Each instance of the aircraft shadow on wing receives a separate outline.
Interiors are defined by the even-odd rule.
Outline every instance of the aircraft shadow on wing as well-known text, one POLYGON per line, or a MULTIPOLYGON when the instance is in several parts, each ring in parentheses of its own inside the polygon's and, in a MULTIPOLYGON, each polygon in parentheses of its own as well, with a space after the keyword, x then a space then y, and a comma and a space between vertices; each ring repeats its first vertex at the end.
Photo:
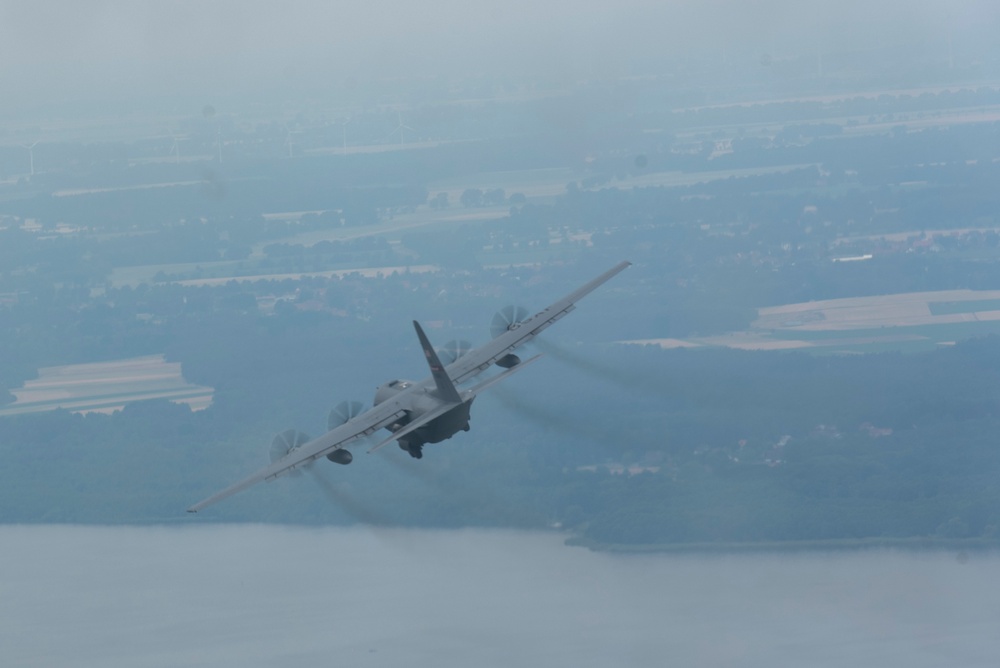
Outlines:
POLYGON ((196 512, 258 483, 296 472, 323 458, 341 465, 351 464, 354 455, 347 448, 385 428, 390 434, 367 451, 373 452, 393 441, 415 458, 421 458, 423 445, 447 440, 460 431, 468 431, 471 405, 478 394, 535 362, 540 354, 522 361, 514 351, 575 308, 576 302, 628 267, 631 263, 623 261, 531 317, 524 309, 508 307, 497 313, 491 324, 492 341, 473 349, 463 342, 449 342, 442 351, 446 364, 433 347, 417 320, 413 324, 430 371, 430 377, 418 382, 398 379, 384 383, 376 391, 373 407, 364 412, 358 402, 344 402, 331 410, 327 433, 311 441, 300 432, 289 430, 276 436, 271 448, 271 465, 188 508, 188 512, 196 512), (463 389, 462 385, 494 365, 505 370, 463 389))

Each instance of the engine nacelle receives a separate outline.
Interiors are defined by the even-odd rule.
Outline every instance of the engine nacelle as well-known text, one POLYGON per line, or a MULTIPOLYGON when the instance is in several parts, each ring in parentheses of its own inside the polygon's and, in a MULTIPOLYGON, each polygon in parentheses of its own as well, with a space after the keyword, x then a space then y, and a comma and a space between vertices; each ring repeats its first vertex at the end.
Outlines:
POLYGON ((508 353, 495 362, 496 365, 502 368, 509 369, 520 364, 521 360, 516 354, 508 353))
POLYGON ((326 456, 328 460, 337 464, 344 465, 348 465, 353 461, 353 457, 351 453, 345 449, 338 449, 326 456))

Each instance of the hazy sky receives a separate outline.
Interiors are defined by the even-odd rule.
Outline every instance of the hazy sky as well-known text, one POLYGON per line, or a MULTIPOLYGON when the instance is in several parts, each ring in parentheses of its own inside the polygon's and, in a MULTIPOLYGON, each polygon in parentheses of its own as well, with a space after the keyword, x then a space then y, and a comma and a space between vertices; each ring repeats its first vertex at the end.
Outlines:
POLYGON ((635 64, 683 52, 759 51, 857 44, 861 48, 887 42, 943 42, 948 31, 960 33, 962 45, 975 41, 975 35, 995 35, 1000 5, 992 0, 659 0, 509 0, 505 2, 472 0, 341 0, 335 3, 318 0, 176 0, 0 0, 0 85, 8 98, 53 99, 112 94, 168 95, 180 92, 266 90, 281 82, 315 85, 355 78, 486 72, 622 73, 635 64))

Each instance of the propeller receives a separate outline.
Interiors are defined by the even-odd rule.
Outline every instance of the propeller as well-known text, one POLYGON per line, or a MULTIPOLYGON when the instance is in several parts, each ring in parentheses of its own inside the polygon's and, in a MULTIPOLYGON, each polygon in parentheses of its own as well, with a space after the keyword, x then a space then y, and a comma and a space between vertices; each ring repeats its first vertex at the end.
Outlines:
MULTIPOLYGON (((276 435, 273 439, 269 452, 270 460, 273 463, 283 458, 296 449, 309 441, 310 437, 304 433, 293 429, 288 429, 276 435)), ((295 475, 297 471, 290 472, 295 475)))
MULTIPOLYGON (((327 430, 332 430, 346 423, 364 412, 364 405, 358 401, 342 401, 333 408, 328 415, 327 430)), ((326 455, 327 459, 335 463, 343 465, 350 464, 353 460, 352 454, 347 450, 343 448, 339 448, 326 455)))
POLYGON ((529 315, 529 311, 521 306, 509 305, 504 307, 494 315, 491 321, 490 329, 492 337, 496 338, 505 332, 515 328, 520 323, 524 321, 529 315))
POLYGON ((364 409, 362 402, 356 401, 342 401, 333 408, 328 414, 327 429, 329 431, 347 422, 362 413, 364 409))
POLYGON ((443 347, 437 350, 440 361, 446 365, 450 364, 466 354, 472 349, 472 344, 466 340, 452 340, 445 343, 443 347))

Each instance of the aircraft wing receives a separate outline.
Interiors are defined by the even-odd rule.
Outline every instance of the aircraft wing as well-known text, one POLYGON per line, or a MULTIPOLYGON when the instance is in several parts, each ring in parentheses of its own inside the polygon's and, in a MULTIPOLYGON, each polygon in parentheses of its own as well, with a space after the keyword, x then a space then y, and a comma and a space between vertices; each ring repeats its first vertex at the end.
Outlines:
POLYGON ((261 481, 269 481, 310 463, 365 436, 369 435, 397 420, 405 414, 403 400, 399 397, 393 397, 313 440, 292 451, 286 456, 239 482, 188 508, 188 512, 196 512, 243 490, 261 481))
MULTIPOLYGON (((418 323, 414 324, 432 372, 432 377, 413 386, 413 390, 433 388, 442 404, 409 426, 409 432, 440 415, 537 359, 531 358, 469 389, 460 392, 454 386, 477 375, 568 313, 575 307, 575 303, 630 265, 625 260, 528 319, 513 326, 488 343, 469 352, 442 369, 440 361, 418 323)), ((267 467, 188 508, 188 512, 196 512, 262 481, 271 480, 312 462, 392 424, 406 414, 413 396, 408 392, 402 392, 302 446, 267 467)), ((373 449, 404 436, 407 431, 398 431, 373 449)))
POLYGON ((488 368, 493 364, 573 310, 576 302, 632 264, 627 261, 623 261, 556 302, 505 332, 491 341, 467 353, 449 365, 446 370, 454 383, 459 384, 469 379, 488 368))

